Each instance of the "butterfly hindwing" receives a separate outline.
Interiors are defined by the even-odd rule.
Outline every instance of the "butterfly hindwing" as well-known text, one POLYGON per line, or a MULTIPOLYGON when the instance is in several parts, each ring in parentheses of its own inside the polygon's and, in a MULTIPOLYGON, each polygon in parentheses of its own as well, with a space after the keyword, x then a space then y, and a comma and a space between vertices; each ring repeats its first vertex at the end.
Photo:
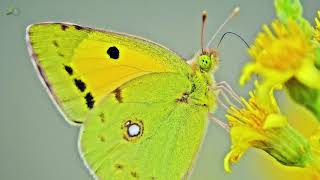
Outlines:
POLYGON ((89 112, 98 105, 105 96, 114 91, 123 84, 137 77, 152 73, 165 72, 173 72, 185 74, 191 71, 190 67, 186 64, 182 58, 171 51, 161 46, 146 40, 132 36, 105 31, 97 30, 72 24, 62 23, 42 23, 29 26, 27 30, 27 39, 29 51, 35 66, 38 70, 40 76, 54 100, 70 121, 74 123, 82 123, 89 112))
POLYGON ((80 146, 82 153, 84 159, 94 174, 101 180, 113 178, 118 179, 181 179, 188 171, 194 160, 207 126, 207 120, 206 116, 208 112, 207 107, 198 105, 191 104, 186 101, 182 100, 187 92, 192 91, 192 84, 187 77, 177 73, 155 73, 139 77, 119 87, 114 93, 110 94, 101 102, 100 106, 89 113, 88 118, 84 123, 80 139, 80 146))

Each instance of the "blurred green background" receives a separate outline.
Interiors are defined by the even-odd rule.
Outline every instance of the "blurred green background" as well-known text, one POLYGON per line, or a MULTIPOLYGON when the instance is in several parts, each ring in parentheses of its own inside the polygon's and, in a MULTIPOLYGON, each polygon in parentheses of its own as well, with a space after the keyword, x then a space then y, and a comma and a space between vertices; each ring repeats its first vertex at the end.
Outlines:
MULTIPOLYGON (((206 9, 209 15, 205 33, 207 41, 236 5, 241 7, 240 15, 231 21, 220 35, 226 31, 232 31, 238 33, 246 40, 251 43, 263 23, 269 23, 274 17, 273 1, 269 0, 250 1, 246 0, 228 0, 224 1, 212 0, 183 0, 177 1, 167 0, 38 0, 0 0, 0 116, 0 180, 33 179, 61 180, 68 179, 88 180, 93 179, 83 164, 77 149, 78 129, 67 124, 51 102, 36 75, 27 52, 25 41, 25 29, 28 24, 45 21, 58 21, 71 22, 98 28, 103 28, 135 35, 141 36, 159 43, 177 52, 188 59, 200 48, 200 40, 201 12, 206 9), (12 5, 20 9, 20 16, 5 15, 6 8, 12 5)), ((270 164, 271 160, 265 157, 265 154, 251 149, 233 169, 233 174, 226 174, 223 168, 223 159, 229 148, 229 137, 225 131, 214 124, 210 124, 205 140, 192 174, 191 179, 257 179, 261 180, 276 179, 287 176, 274 168, 266 168, 264 164, 270 164)), ((237 82, 243 64, 249 59, 246 50, 244 43, 234 36, 227 36, 219 49, 220 53, 221 64, 215 76, 217 81, 226 81, 241 95, 246 96, 247 92, 250 87, 240 88, 237 82)), ((304 14, 306 18, 312 21, 320 4, 319 0, 307 0, 302 2, 304 6, 304 14)), ((219 108, 215 115, 220 119, 224 119, 223 112, 219 108)))

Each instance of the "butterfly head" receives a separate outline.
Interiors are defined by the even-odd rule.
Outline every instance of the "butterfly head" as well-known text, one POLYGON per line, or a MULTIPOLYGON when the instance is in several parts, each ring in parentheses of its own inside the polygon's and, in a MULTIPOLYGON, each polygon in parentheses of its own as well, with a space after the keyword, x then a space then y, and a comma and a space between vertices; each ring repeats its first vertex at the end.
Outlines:
POLYGON ((207 49, 203 51, 202 51, 200 55, 198 56, 197 60, 197 64, 200 70, 202 71, 209 72, 213 70, 217 67, 218 63, 218 51, 214 49, 207 49))
POLYGON ((204 44, 204 28, 207 17, 207 12, 203 10, 202 17, 201 37, 201 53, 197 56, 196 60, 196 64, 197 64, 199 69, 203 72, 209 72, 216 69, 216 68, 218 64, 218 52, 217 50, 213 48, 209 48, 210 45, 213 41, 217 35, 222 29, 224 26, 230 19, 238 14, 239 14, 240 9, 241 8, 237 7, 233 9, 233 10, 226 20, 221 25, 208 43, 205 49, 204 44))

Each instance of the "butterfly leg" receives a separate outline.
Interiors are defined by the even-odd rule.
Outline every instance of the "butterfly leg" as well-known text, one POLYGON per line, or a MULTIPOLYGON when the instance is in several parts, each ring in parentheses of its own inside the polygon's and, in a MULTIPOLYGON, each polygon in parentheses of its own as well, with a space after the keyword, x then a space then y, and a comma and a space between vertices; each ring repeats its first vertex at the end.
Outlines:
POLYGON ((229 84, 225 81, 220 81, 222 82, 218 82, 216 85, 217 89, 221 89, 227 93, 231 96, 233 100, 237 101, 237 104, 238 102, 241 106, 242 104, 241 99, 234 91, 229 84))
MULTIPOLYGON (((227 110, 231 103, 232 104, 230 100, 227 95, 223 92, 221 88, 217 88, 216 92, 217 96, 217 100, 218 104, 224 108, 224 110, 227 110), (227 106, 220 98, 220 95, 222 95, 224 99, 228 104, 227 106)), ((216 124, 221 127, 228 132, 230 131, 230 128, 228 124, 222 121, 215 117, 214 116, 212 113, 208 113, 210 114, 208 115, 210 120, 216 124)))
POLYGON ((224 86, 217 86, 215 92, 216 92, 217 102, 226 110, 228 110, 231 106, 236 108, 239 107, 235 105, 234 102, 235 101, 241 105, 242 105, 240 98, 239 99, 231 94, 229 90, 226 90, 224 86))
MULTIPOLYGON (((224 81, 218 83, 213 87, 209 87, 214 91, 216 92, 217 100, 218 104, 226 111, 231 107, 237 108, 239 106, 237 106, 233 103, 236 102, 240 105, 243 106, 243 103, 241 102, 241 98, 236 94, 228 83, 224 81)), ((209 119, 213 121, 213 122, 217 124, 228 132, 230 131, 230 128, 228 124, 223 122, 215 117, 210 112, 209 117, 209 119)))
POLYGON ((216 99, 219 105, 221 105, 221 107, 223 107, 226 111, 228 108, 228 107, 231 103, 230 99, 224 94, 226 93, 223 93, 221 88, 217 88, 215 91, 216 97, 217 97, 216 99), (223 97, 224 101, 221 99, 220 95, 224 96, 223 97), (224 100, 225 102, 226 100, 227 104, 225 104, 224 100))
POLYGON ((222 86, 229 90, 231 93, 232 91, 232 95, 233 94, 238 97, 239 97, 233 90, 229 84, 225 81, 221 81, 221 82, 216 83, 216 86, 222 86))
POLYGON ((210 113, 209 114, 209 119, 213 121, 213 122, 221 127, 228 132, 230 131, 230 126, 226 123, 225 123, 217 118, 212 115, 214 114, 210 113))

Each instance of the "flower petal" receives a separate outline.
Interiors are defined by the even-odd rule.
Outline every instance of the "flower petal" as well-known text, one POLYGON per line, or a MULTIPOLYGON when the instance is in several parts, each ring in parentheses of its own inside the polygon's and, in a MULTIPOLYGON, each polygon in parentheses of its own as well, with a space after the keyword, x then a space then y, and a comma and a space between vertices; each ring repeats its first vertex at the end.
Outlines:
POLYGON ((269 115, 268 115, 263 125, 263 129, 265 129, 280 128, 286 126, 288 124, 287 117, 280 114, 271 114, 269 115))
POLYGON ((249 63, 245 65, 242 72, 239 82, 239 83, 242 87, 249 79, 250 81, 251 75, 252 74, 256 71, 256 64, 254 63, 249 63))
POLYGON ((226 172, 231 173, 231 169, 230 167, 231 163, 236 163, 242 156, 246 150, 238 148, 234 148, 236 149, 233 149, 225 156, 224 161, 224 168, 226 172))
POLYGON ((299 81, 307 86, 312 88, 319 89, 320 91, 320 71, 315 67, 314 63, 306 60, 305 62, 299 69, 295 74, 295 76, 299 81))
POLYGON ((271 71, 270 69, 269 73, 259 74, 261 75, 265 75, 264 81, 259 84, 258 82, 256 85, 257 92, 256 90, 257 101, 263 106, 267 106, 265 107, 271 108, 273 107, 273 103, 270 98, 270 93, 274 88, 283 84, 292 76, 292 72, 283 72, 271 71))

